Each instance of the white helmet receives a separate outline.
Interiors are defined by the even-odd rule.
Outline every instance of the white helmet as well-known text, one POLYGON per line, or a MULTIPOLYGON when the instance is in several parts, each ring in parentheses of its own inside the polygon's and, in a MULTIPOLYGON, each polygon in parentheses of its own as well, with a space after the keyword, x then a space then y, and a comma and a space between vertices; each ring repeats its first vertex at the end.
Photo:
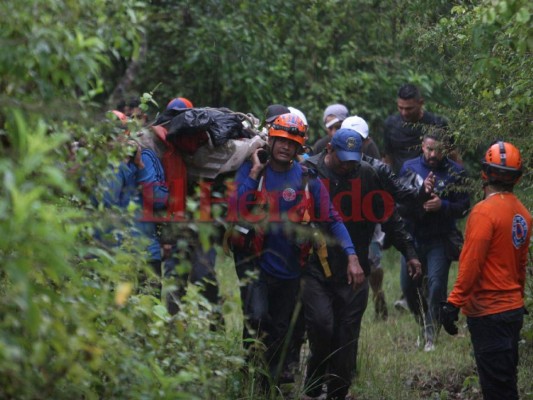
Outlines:
POLYGON ((369 134, 369 130, 367 122, 362 118, 358 116, 351 116, 342 121, 341 129, 349 129, 355 131, 361 135, 363 139, 368 138, 369 134))
POLYGON ((306 127, 308 127, 308 123, 306 118, 302 111, 293 107, 290 107, 289 105, 288 109, 289 109, 291 114, 294 114, 300 118, 303 122, 306 127))

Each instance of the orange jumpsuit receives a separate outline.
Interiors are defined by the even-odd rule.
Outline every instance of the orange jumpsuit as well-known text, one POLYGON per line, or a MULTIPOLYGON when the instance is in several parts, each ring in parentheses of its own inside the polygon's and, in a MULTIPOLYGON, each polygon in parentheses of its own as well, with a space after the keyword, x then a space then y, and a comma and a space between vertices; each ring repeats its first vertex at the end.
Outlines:
POLYGON ((502 192, 491 195, 476 205, 468 218, 465 233, 465 243, 459 259, 459 275, 447 301, 462 309, 463 314, 469 317, 479 317, 516 309, 525 306, 523 301, 527 258, 531 232, 532 216, 512 192, 502 192))

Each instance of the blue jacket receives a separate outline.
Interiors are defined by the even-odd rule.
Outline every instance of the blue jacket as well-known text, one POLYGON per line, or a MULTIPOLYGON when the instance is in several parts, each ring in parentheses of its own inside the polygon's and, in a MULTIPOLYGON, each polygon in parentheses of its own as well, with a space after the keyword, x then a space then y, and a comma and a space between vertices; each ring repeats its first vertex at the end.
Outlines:
MULTIPOLYGON (((270 197, 267 227, 263 249, 259 262, 260 267, 269 274, 280 279, 291 279, 299 277, 301 273, 300 261, 300 249, 298 245, 298 233, 295 232, 297 223, 288 221, 288 212, 296 207, 301 200, 304 187, 304 172, 301 165, 294 163, 289 171, 283 172, 275 172, 268 164, 263 173, 266 189, 270 197)), ((315 217, 327 213, 324 219, 329 231, 341 246, 347 255, 356 253, 349 235, 340 217, 331 204, 328 192, 317 178, 308 177, 309 191, 313 200, 314 212, 315 217)), ((236 175, 237 197, 232 199, 233 203, 241 204, 249 198, 249 194, 258 190, 259 181, 248 177, 252 163, 247 161, 241 165, 236 175)))
POLYGON ((445 157, 437 167, 433 168, 426 163, 424 155, 406 161, 400 171, 400 176, 405 176, 408 171, 415 172, 423 181, 431 170, 436 178, 434 191, 442 201, 442 208, 436 212, 424 212, 423 203, 413 203, 411 207, 405 208, 403 215, 408 223, 408 228, 418 243, 426 243, 438 237, 446 237, 451 231, 456 230, 456 219, 465 217, 470 207, 470 202, 465 179, 465 170, 457 163, 445 157))
POLYGON ((153 195, 153 210, 161 210, 165 208, 168 198, 168 190, 165 184, 165 177, 163 168, 155 153, 149 149, 142 149, 141 157, 144 165, 144 169, 139 169, 132 160, 120 163, 114 175, 102 182, 106 190, 103 197, 103 204, 106 208, 117 207, 125 210, 133 203, 138 206, 135 211, 134 221, 124 221, 125 225, 132 227, 131 234, 135 237, 144 237, 148 239, 148 245, 146 249, 150 260, 161 260, 161 251, 155 222, 142 220, 143 208, 145 202, 143 196, 143 190, 149 190, 153 195))

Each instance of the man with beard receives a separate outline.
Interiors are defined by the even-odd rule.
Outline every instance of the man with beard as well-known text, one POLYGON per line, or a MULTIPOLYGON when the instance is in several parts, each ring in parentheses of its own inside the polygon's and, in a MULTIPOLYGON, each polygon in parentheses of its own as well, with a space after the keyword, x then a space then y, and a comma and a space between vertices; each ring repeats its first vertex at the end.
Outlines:
MULTIPOLYGON (((404 162, 420 155, 421 151, 420 143, 425 133, 430 129, 436 127, 447 129, 448 123, 444 118, 428 111, 424 109, 425 102, 420 90, 417 86, 409 83, 405 83, 399 89, 397 95, 396 103, 398 112, 390 116, 385 120, 383 132, 383 147, 382 151, 383 161, 391 166, 394 173, 398 174, 404 162)), ((408 309, 407 303, 404 296, 393 304, 397 310, 408 309)), ((454 161, 459 161, 459 156, 456 150, 450 147, 447 155, 451 157, 454 161)))
MULTIPOLYGON (((346 257, 335 243, 327 243, 327 258, 323 257, 318 249, 311 254, 302 283, 302 298, 311 352, 307 369, 306 384, 307 396, 317 397, 321 394, 323 382, 327 385, 327 399, 345 399, 355 372, 359 335, 362 318, 368 302, 369 287, 367 279, 355 288, 346 283, 345 271, 346 257)), ((390 234, 392 243, 405 255, 412 279, 416 279, 421 273, 421 265, 415 252, 411 238, 404 228, 403 223, 394 210, 394 202, 391 195, 385 192, 375 169, 361 158, 362 136, 352 129, 340 129, 333 136, 325 151, 306 160, 305 165, 317 171, 329 191, 333 203, 343 219, 352 241, 358 250, 359 261, 367 278, 370 273, 369 246, 377 223, 382 223, 384 230, 390 234)))
POLYGON ((469 197, 466 189, 464 169, 445 155, 446 133, 439 129, 435 129, 425 134, 422 143, 422 155, 405 162, 400 172, 401 177, 409 171, 416 173, 424 180, 431 172, 435 177, 435 188, 428 201, 403 209, 408 228, 415 240, 416 250, 423 264, 423 285, 419 282, 413 282, 409 277, 405 258, 402 258, 402 267, 400 279, 403 294, 407 301, 410 310, 424 329, 425 343, 424 351, 433 351, 438 322, 439 303, 446 300, 449 269, 454 256, 450 254, 450 240, 458 231, 455 220, 465 217, 470 207, 469 197))

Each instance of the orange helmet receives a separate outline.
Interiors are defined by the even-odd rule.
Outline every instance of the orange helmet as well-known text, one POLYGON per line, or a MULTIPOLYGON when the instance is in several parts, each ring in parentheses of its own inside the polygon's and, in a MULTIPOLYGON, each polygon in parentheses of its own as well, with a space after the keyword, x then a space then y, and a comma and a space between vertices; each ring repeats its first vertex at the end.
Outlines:
POLYGON ((522 161, 520 151, 513 145, 507 142, 499 141, 492 144, 487 151, 483 160, 482 161, 482 179, 490 183, 516 184, 522 175, 522 161))
POLYGON ((128 121, 128 117, 123 113, 117 110, 112 110, 112 113, 125 125, 128 121))
POLYGON ((289 139, 296 142, 302 146, 305 144, 306 136, 306 128, 302 120, 296 114, 287 113, 278 116, 274 121, 270 127, 268 133, 270 137, 281 137, 289 139))
POLYGON ((123 113, 117 110, 111 110, 112 114, 120 121, 120 129, 124 130, 124 135, 128 135, 131 133, 130 132, 127 127, 128 121, 129 120, 127 116, 123 113))

